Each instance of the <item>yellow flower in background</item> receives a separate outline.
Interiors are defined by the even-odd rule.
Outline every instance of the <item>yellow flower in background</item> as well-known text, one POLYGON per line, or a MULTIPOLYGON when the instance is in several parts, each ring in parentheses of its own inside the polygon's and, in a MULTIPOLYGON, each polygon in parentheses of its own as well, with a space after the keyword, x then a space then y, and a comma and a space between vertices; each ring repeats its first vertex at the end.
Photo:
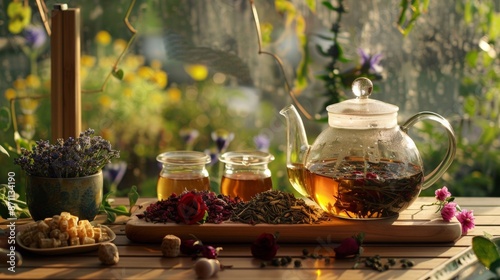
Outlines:
POLYGON ((125 88, 123 91, 123 95, 128 98, 132 96, 133 94, 133 90, 130 88, 125 88))
POLYGON ((98 100, 100 104, 103 108, 111 108, 112 103, 112 99, 109 96, 105 95, 101 95, 98 100))
POLYGON ((196 81, 202 81, 206 79, 208 75, 208 69, 205 65, 199 64, 190 64, 192 65, 187 65, 184 67, 187 73, 196 81))
POLYGON ((36 110, 38 108, 39 102, 38 100, 27 98, 23 99, 21 99, 19 103, 22 111, 24 114, 33 114, 36 110))
POLYGON ((27 115, 23 115, 19 116, 19 122, 26 126, 27 125, 34 126, 36 123, 36 117, 34 115, 30 114, 25 114, 27 115))
POLYGON ((152 104, 156 104, 157 105, 163 102, 163 99, 161 94, 155 92, 155 93, 150 94, 150 96, 149 100, 152 104))
POLYGON ((9 22, 8 27, 9 31, 14 34, 18 34, 26 28, 30 24, 32 12, 30 7, 27 3, 26 7, 21 1, 12 1, 7 8, 7 14, 9 18, 9 22))
POLYGON ((115 58, 111 57, 103 57, 98 60, 98 64, 100 67, 107 68, 113 66, 115 62, 115 58))
POLYGON ((166 72, 164 71, 156 71, 151 79, 161 88, 167 87, 166 86, 168 82, 168 76, 166 72))
POLYGON ((21 78, 17 78, 19 79, 16 79, 13 83, 14 88, 18 90, 22 90, 26 89, 26 81, 23 79, 21 78))
POLYGON ((109 45, 111 41, 111 37, 110 33, 104 30, 102 30, 97 33, 95 38, 98 44, 105 45, 103 46, 109 45))
POLYGON ((96 61, 96 57, 88 55, 82 55, 81 58, 81 62, 80 60, 81 66, 89 67, 93 67, 95 65, 96 61))
POLYGON ((181 90, 177 87, 172 87, 168 89, 166 93, 170 101, 175 102, 179 102, 181 99, 182 94, 181 90))
POLYGON ((7 100, 10 100, 16 97, 16 91, 12 88, 8 88, 4 93, 4 95, 7 100))
POLYGON ((41 86, 41 82, 38 76, 30 74, 26 78, 26 86, 28 87, 35 88, 39 88, 41 86))
POLYGON ((119 39, 114 40, 113 44, 113 48, 115 52, 120 53, 124 51, 127 45, 127 41, 124 40, 119 38, 119 39))
POLYGON ((145 60, 143 56, 137 55, 127 55, 124 60, 123 65, 124 63, 124 67, 129 68, 135 69, 142 65, 143 65, 145 60))
POLYGON ((127 83, 131 84, 132 83, 136 80, 136 76, 135 73, 132 73, 128 72, 126 73, 125 74, 123 80, 124 81, 127 83))
POLYGON ((139 77, 143 78, 148 79, 154 76, 154 70, 151 68, 147 66, 142 66, 138 68, 137 73, 139 77))

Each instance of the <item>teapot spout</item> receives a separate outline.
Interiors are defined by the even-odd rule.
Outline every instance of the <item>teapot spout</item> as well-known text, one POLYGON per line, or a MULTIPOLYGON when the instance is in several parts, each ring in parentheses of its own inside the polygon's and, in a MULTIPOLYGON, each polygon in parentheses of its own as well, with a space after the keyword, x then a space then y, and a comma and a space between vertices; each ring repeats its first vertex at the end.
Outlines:
POLYGON ((305 180, 305 166, 304 166, 306 157, 309 150, 309 146, 305 129, 301 118, 297 110, 292 104, 280 110, 280 114, 284 116, 286 120, 287 134, 287 169, 289 180, 293 187, 303 196, 309 196, 305 187, 306 183, 305 180))

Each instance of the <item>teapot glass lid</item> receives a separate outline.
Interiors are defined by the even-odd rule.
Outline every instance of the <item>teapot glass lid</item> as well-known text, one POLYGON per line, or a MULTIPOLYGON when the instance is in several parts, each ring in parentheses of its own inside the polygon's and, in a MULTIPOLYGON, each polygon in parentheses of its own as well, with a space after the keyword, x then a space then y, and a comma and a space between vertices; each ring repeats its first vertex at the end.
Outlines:
POLYGON ((397 106, 373 99, 369 98, 373 90, 373 83, 367 78, 362 77, 355 80, 352 85, 352 90, 356 98, 327 106, 330 126, 337 127, 356 128, 354 127, 365 128, 379 128, 384 127, 388 128, 397 125, 397 113, 399 109, 397 106))

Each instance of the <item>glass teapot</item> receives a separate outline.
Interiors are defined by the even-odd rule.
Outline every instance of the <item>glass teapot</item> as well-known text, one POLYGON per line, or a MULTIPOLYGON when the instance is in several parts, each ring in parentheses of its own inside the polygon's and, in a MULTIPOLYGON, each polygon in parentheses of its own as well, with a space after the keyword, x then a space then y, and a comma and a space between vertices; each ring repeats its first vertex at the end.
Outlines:
POLYGON ((455 156, 456 142, 453 129, 448 121, 438 114, 431 112, 419 112, 399 127, 396 120, 399 107, 369 98, 373 88, 372 82, 366 78, 358 78, 353 82, 352 89, 357 98, 327 106, 329 126, 319 135, 312 145, 308 144, 303 122, 293 104, 279 111, 286 118, 287 128, 287 169, 290 182, 298 192, 313 199, 323 210, 335 216, 350 219, 378 219, 395 217, 413 203, 422 190, 432 185, 450 166, 455 156), (413 125, 422 120, 433 120, 445 128, 448 138, 448 146, 446 155, 435 169, 425 175, 421 157, 412 139, 406 133, 413 125))

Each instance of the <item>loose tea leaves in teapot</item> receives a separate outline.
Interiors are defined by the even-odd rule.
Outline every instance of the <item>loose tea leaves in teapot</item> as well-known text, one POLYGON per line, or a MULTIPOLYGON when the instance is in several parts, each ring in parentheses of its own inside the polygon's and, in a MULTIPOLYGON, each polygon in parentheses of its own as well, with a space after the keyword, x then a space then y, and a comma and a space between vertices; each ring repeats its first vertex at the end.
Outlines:
POLYGON ((233 214, 230 219, 232 221, 250 224, 264 223, 273 224, 310 224, 330 220, 327 214, 319 208, 313 205, 309 205, 302 199, 295 198, 293 194, 275 190, 270 190, 256 195, 248 202, 236 205, 233 211, 233 214))
POLYGON ((350 160, 344 162, 338 169, 343 171, 335 174, 330 174, 332 165, 336 163, 322 164, 317 168, 313 166, 314 172, 307 171, 312 182, 311 190, 316 196, 316 200, 321 208, 339 217, 360 219, 379 218, 385 218, 395 216, 403 209, 405 209, 415 200, 419 193, 423 178, 423 171, 417 166, 384 160, 377 163, 367 163, 361 160, 350 160), (366 172, 368 166, 370 171, 366 172))

